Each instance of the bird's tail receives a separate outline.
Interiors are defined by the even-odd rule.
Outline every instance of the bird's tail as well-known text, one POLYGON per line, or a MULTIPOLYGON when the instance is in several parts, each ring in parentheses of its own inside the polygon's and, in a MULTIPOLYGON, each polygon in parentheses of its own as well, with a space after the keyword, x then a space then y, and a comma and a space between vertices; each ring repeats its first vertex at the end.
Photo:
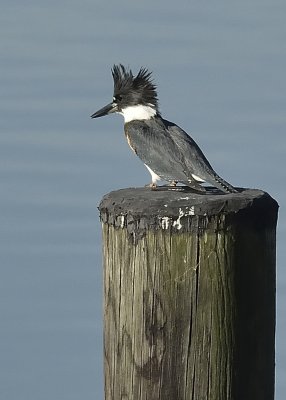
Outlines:
POLYGON ((210 177, 206 180, 211 183, 217 188, 222 191, 226 193, 237 193, 238 191, 230 184, 213 171, 213 173, 209 176, 210 177))

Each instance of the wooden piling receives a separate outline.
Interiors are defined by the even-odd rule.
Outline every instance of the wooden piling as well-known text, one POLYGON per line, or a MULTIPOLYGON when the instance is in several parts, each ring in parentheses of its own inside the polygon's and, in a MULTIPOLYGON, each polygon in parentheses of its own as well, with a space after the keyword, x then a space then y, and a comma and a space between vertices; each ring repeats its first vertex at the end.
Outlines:
POLYGON ((105 368, 105 400, 272 400, 274 396, 275 295, 275 238, 278 205, 267 193, 257 190, 245 190, 240 193, 222 195, 210 190, 205 195, 195 194, 188 191, 153 191, 148 188, 133 188, 111 192, 103 198, 99 207, 103 229, 104 289, 104 346, 105 368))

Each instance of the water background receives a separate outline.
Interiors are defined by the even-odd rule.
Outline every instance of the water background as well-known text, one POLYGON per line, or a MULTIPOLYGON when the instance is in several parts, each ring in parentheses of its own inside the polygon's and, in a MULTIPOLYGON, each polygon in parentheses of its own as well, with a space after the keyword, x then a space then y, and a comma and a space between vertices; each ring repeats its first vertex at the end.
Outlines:
POLYGON ((0 282, 0 398, 4 400, 90 400, 103 398, 102 344, 102 293, 101 234, 97 206, 104 193, 123 187, 142 186, 149 181, 148 172, 127 146, 123 133, 123 120, 119 115, 92 121, 88 116, 112 99, 111 65, 119 62, 131 66, 135 73, 142 64, 153 70, 158 89, 162 114, 192 133, 217 171, 234 185, 267 190, 280 204, 278 231, 277 290, 277 373, 276 400, 283 400, 286 395, 286 321, 285 312, 286 298, 285 243, 286 217, 285 213, 286 101, 286 2, 281 0, 225 1, 146 1, 139 3, 129 0, 102 2, 91 0, 26 0, 2 1, 0 19, 0 282))

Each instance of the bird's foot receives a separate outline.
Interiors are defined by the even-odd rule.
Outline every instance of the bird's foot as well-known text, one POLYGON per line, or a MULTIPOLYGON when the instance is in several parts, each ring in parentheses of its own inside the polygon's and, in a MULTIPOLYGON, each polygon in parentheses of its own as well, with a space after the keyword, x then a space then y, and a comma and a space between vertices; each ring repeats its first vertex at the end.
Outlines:
POLYGON ((145 187, 148 187, 152 189, 150 190, 156 190, 157 186, 157 184, 153 182, 149 183, 151 184, 146 184, 145 187))
POLYGON ((170 182, 169 185, 171 187, 176 187, 178 182, 179 181, 174 180, 170 182))

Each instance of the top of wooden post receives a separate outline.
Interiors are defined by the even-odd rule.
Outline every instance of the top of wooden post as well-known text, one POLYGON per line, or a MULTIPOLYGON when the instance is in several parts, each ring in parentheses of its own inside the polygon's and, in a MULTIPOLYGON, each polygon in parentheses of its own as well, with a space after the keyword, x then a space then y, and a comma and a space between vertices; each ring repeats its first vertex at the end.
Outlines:
POLYGON ((113 191, 104 196, 99 206, 100 215, 102 222, 120 228, 126 227, 130 233, 143 233, 148 229, 174 229, 184 231, 184 220, 197 216, 202 218, 225 214, 235 214, 243 210, 247 210, 251 209, 251 218, 264 225, 276 225, 278 205, 276 201, 267 193, 263 191, 255 189, 242 189, 239 193, 223 194, 212 188, 207 188, 207 194, 197 194, 183 187, 179 187, 178 190, 166 187, 162 187, 157 190, 152 190, 149 188, 129 188, 113 191))

